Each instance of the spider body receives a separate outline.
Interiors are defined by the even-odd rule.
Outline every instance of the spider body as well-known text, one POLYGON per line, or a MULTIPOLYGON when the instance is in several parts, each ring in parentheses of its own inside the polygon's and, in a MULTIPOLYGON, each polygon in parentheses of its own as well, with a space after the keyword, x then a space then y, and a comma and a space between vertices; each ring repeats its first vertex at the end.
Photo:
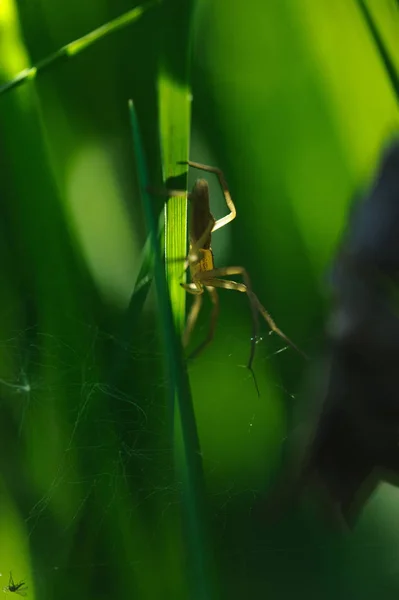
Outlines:
POLYGON ((190 201, 191 213, 189 231, 190 244, 195 244, 207 230, 208 226, 212 223, 212 228, 207 237, 203 238, 202 249, 211 249, 211 244, 212 230, 216 221, 210 210, 210 202, 208 182, 204 179, 198 179, 195 183, 189 197, 190 201))
POLYGON ((199 240, 203 241, 198 251, 197 260, 190 261, 190 273, 192 282, 195 283, 198 289, 203 291, 204 286, 198 277, 200 273, 208 272, 214 269, 214 258, 211 246, 211 238, 212 236, 211 229, 206 237, 202 237, 216 222, 210 210, 209 189, 207 181, 203 179, 198 179, 195 183, 192 191, 189 197, 190 201, 191 215, 189 229, 190 251, 197 246, 199 240))
POLYGON ((202 304, 202 297, 205 290, 209 293, 213 306, 210 325, 207 337, 191 354, 190 358, 196 356, 212 341, 219 312, 219 301, 216 288, 231 289, 247 294, 252 312, 253 328, 251 343, 251 349, 248 367, 251 371, 259 325, 258 320, 259 313, 263 316, 271 329, 299 352, 302 353, 277 326, 269 314, 253 292, 247 271, 242 267, 238 266, 219 268, 215 268, 214 259, 211 247, 212 233, 231 222, 236 216, 236 210, 223 174, 219 169, 190 161, 187 164, 195 168, 217 174, 230 213, 216 221, 210 210, 209 190, 207 181, 203 179, 198 179, 189 195, 191 210, 189 233, 190 249, 185 264, 185 268, 190 268, 191 282, 180 284, 187 292, 196 296, 189 313, 183 337, 183 345, 187 347, 202 304), (241 275, 245 283, 228 280, 221 278, 229 275, 241 275))
POLYGON ((23 580, 17 583, 15 583, 12 576, 12 572, 10 572, 9 582, 8 585, 3 588, 4 593, 5 592, 9 592, 16 593, 21 596, 26 596, 26 593, 27 587, 24 580, 23 582, 23 580))
POLYGON ((190 273, 192 281, 197 285, 199 289, 203 290, 203 285, 198 277, 200 273, 205 273, 214 269, 214 258, 212 250, 210 249, 200 249, 198 252, 198 260, 194 262, 190 265, 190 273))

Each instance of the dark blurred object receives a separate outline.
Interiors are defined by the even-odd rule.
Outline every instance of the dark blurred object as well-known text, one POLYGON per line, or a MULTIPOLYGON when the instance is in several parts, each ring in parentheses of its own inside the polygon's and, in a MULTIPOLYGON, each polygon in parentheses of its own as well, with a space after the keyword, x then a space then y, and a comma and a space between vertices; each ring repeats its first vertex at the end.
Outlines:
POLYGON ((334 507, 350 526, 380 480, 392 480, 399 475, 399 137, 389 145, 383 156, 378 174, 370 192, 364 199, 355 203, 343 241, 334 265, 332 279, 334 304, 327 331, 329 346, 328 365, 325 375, 325 398, 313 441, 310 446, 302 475, 305 481, 319 480, 326 489, 334 507))
MULTIPOLYGON (((308 438, 305 456, 294 476, 285 474, 284 483, 280 482, 277 493, 269 505, 271 511, 269 518, 278 511, 297 498, 305 486, 323 490, 330 512, 338 522, 351 526, 379 481, 399 479, 399 137, 389 145, 383 156, 377 177, 369 193, 353 207, 346 232, 334 263, 332 274, 333 306, 327 329, 327 354, 321 374, 322 386, 316 395, 323 400, 310 443, 308 438)), ((298 461, 298 447, 303 444, 303 439, 289 454, 289 462, 298 461)))

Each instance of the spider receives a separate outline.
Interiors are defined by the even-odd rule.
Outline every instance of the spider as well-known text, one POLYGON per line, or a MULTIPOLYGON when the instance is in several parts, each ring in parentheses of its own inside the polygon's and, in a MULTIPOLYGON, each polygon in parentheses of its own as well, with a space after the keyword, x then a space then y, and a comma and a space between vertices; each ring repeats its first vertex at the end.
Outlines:
MULTIPOLYGON (((207 181, 203 179, 197 179, 189 196, 191 208, 191 215, 189 227, 189 238, 190 244, 189 253, 185 261, 185 270, 190 267, 191 283, 180 283, 187 293, 194 295, 195 299, 189 312, 183 336, 183 347, 188 345, 202 305, 204 289, 208 292, 213 305, 208 333, 204 341, 190 354, 188 358, 194 358, 213 340, 219 311, 219 301, 216 287, 246 293, 249 299, 252 315, 253 331, 251 341, 251 349, 247 367, 252 373, 252 366, 259 327, 258 314, 260 313, 271 329, 298 352, 304 356, 303 352, 279 329, 274 321, 252 290, 249 276, 245 268, 240 266, 234 266, 215 268, 211 244, 212 233, 230 223, 236 216, 236 209, 231 197, 224 175, 220 169, 191 161, 185 161, 178 164, 186 164, 197 169, 216 174, 222 189, 227 206, 230 213, 216 221, 210 210, 209 189, 207 181), (237 275, 241 275, 244 283, 223 279, 221 277, 237 275)), ((169 195, 175 195, 174 191, 169 195)), ((180 191, 175 194, 181 195, 180 191)))
POLYGON ((27 587, 24 580, 18 583, 15 583, 12 576, 12 572, 10 572, 9 582, 8 585, 3 588, 4 593, 5 592, 11 592, 16 593, 21 596, 26 596, 26 593, 27 587))

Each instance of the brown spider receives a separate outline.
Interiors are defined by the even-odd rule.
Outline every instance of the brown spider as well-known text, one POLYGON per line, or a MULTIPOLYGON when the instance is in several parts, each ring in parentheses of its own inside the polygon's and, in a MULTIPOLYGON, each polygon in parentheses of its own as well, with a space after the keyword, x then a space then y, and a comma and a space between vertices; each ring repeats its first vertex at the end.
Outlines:
MULTIPOLYGON (((216 221, 210 210, 209 191, 207 180, 197 179, 189 196, 191 207, 191 215, 189 229, 190 250, 185 263, 185 269, 190 268, 191 282, 180 284, 187 292, 196 296, 188 316, 183 337, 183 345, 187 347, 201 308, 204 290, 209 293, 213 306, 208 334, 205 340, 190 354, 190 359, 198 355, 213 339, 219 312, 219 301, 216 288, 222 288, 242 292, 247 294, 252 312, 253 330, 248 368, 252 373, 252 366, 259 327, 258 312, 262 315, 272 331, 277 334, 297 351, 304 356, 303 352, 279 329, 274 321, 252 290, 249 276, 245 268, 240 266, 234 266, 215 268, 211 244, 212 233, 231 222, 236 216, 236 209, 231 197, 226 181, 222 172, 217 168, 190 161, 185 161, 189 166, 216 174, 219 180, 227 206, 231 212, 216 221), (244 283, 223 279, 224 276, 241 275, 244 283)), ((170 195, 183 195, 179 192, 170 192, 170 195)))

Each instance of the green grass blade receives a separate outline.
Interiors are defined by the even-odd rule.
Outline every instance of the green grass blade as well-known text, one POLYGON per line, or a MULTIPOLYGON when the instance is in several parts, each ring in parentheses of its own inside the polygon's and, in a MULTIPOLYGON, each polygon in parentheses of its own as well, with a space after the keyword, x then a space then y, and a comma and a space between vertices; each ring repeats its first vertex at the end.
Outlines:
POLYGON ((138 20, 146 11, 160 4, 163 0, 153 0, 143 5, 132 9, 101 26, 78 39, 71 42, 52 54, 36 63, 36 65, 27 68, 22 71, 10 81, 0 87, 0 95, 9 91, 28 81, 34 80, 39 73, 44 71, 55 64, 74 56, 80 53, 98 41, 138 20))
MULTIPOLYGON (((152 209, 152 205, 150 196, 148 192, 149 184, 135 109, 132 101, 130 101, 129 106, 131 125, 133 135, 134 149, 137 165, 139 187, 139 191, 142 201, 145 219, 148 231, 148 238, 153 254, 153 269, 156 288, 160 306, 163 329, 165 332, 165 343, 171 350, 166 353, 169 358, 174 353, 178 354, 176 334, 171 314, 170 300, 165 276, 164 267, 161 250, 158 240, 158 232, 156 220, 152 209)), ((174 389, 176 386, 176 379, 173 359, 170 359, 169 372, 172 378, 170 386, 174 389)))
POLYGON ((139 187, 144 209, 145 218, 154 255, 154 276, 160 311, 160 316, 164 337, 165 353, 169 378, 169 386, 170 402, 172 407, 176 398, 179 406, 184 454, 184 469, 179 462, 179 475, 182 479, 184 507, 186 514, 187 535, 189 562, 192 573, 193 587, 191 597, 200 600, 208 600, 214 597, 209 572, 210 551, 206 543, 204 509, 204 485, 200 447, 189 383, 180 341, 176 329, 161 250, 158 240, 157 225, 153 212, 151 199, 147 191, 149 185, 136 114, 131 100, 129 106, 134 148, 137 163, 139 187))
MULTIPOLYGON (((142 252, 141 265, 130 301, 120 327, 118 338, 121 342, 112 359, 109 375, 110 384, 116 385, 120 375, 124 370, 130 358, 125 350, 125 345, 129 342, 132 332, 137 321, 137 316, 141 314, 145 302, 154 276, 154 263, 153 242, 150 234, 147 238, 142 252)), ((163 214, 159 218, 157 238, 157 246, 161 245, 164 233, 164 225, 163 214)))
POLYGON ((366 0, 358 0, 359 7, 368 26, 381 58, 384 65, 392 87, 394 91, 397 100, 399 101, 399 77, 393 61, 392 60, 389 53, 386 48, 382 37, 376 25, 369 9, 365 1, 366 0))
MULTIPOLYGON (((165 72, 161 72, 159 79, 159 110, 163 172, 163 180, 174 179, 184 182, 185 188, 187 184, 187 166, 179 165, 178 161, 187 160, 189 151, 190 99, 189 89, 183 84, 179 84, 165 72)), ((165 206, 165 251, 167 274, 174 318, 178 331, 183 331, 185 319, 186 294, 179 284, 182 280, 182 263, 178 261, 187 255, 187 200, 181 197, 169 198, 165 206)))
MULTIPOLYGON (((172 189, 187 189, 187 167, 177 163, 189 159, 189 150, 191 107, 190 67, 192 31, 195 0, 175 0, 164 6, 165 34, 163 42, 163 51, 160 58, 158 84, 160 139, 164 182, 172 181, 172 189)), ((177 329, 182 332, 185 321, 186 294, 179 285, 182 281, 181 259, 187 255, 187 202, 181 197, 169 199, 165 206, 165 251, 167 270, 167 275, 174 318, 177 329)))

